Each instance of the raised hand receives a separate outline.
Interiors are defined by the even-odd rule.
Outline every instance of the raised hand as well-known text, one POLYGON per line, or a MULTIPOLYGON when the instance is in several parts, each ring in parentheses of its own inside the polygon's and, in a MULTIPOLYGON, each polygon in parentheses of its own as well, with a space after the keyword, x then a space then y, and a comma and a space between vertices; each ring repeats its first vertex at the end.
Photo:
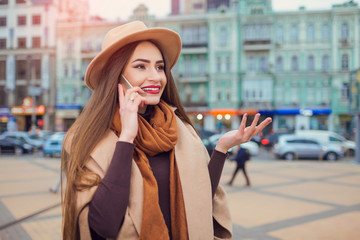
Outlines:
POLYGON ((120 106, 119 111, 121 122, 122 130, 121 128, 121 133, 119 137, 119 141, 133 142, 137 134, 138 130, 138 113, 139 107, 143 107, 147 103, 145 98, 140 95, 140 93, 144 93, 140 87, 134 87, 125 91, 124 94, 124 89, 122 85, 118 83, 119 104, 120 106))
POLYGON ((237 145, 250 141, 252 137, 253 137, 261 131, 269 124, 273 121, 272 120, 271 117, 267 118, 258 125, 257 124, 260 117, 260 113, 256 114, 254 119, 251 125, 247 127, 246 128, 247 114, 245 113, 238 129, 237 130, 233 130, 226 133, 220 138, 215 148, 218 151, 225 153, 231 148, 237 145))

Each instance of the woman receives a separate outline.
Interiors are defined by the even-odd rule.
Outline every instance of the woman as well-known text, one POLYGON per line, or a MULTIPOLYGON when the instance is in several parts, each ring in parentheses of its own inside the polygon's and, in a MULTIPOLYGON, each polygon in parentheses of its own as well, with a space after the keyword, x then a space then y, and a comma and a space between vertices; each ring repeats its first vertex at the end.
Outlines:
POLYGON ((141 22, 135 21, 110 30, 105 37, 101 51, 88 66, 85 78, 86 85, 94 91, 89 102, 66 136, 63 153, 62 168, 67 176, 67 184, 63 205, 63 239, 104 239, 108 238, 127 239, 231 239, 231 221, 223 189, 218 185, 227 150, 234 146, 249 140, 271 122, 269 118, 257 126, 258 115, 250 127, 245 128, 246 115, 238 130, 228 132, 220 139, 209 163, 209 156, 183 108, 170 71, 178 59, 181 49, 181 41, 178 34, 168 29, 160 28, 148 28, 141 22), (129 86, 125 84, 127 79, 129 86))

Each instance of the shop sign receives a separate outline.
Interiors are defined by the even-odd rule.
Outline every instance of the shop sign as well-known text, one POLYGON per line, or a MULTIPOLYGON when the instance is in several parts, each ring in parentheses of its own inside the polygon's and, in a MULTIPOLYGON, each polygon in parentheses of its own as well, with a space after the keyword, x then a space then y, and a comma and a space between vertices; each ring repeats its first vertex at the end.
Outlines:
POLYGON ((43 115, 45 112, 45 106, 41 105, 39 106, 34 107, 36 108, 24 106, 13 106, 11 109, 11 114, 14 115, 32 115, 34 112, 34 108, 35 110, 35 114, 38 115, 43 115))
POLYGON ((13 115, 34 115, 32 114, 39 115, 43 115, 45 112, 45 106, 42 105, 33 107, 33 102, 31 97, 27 97, 25 98, 24 98, 22 106, 13 106, 11 109, 10 113, 13 115))

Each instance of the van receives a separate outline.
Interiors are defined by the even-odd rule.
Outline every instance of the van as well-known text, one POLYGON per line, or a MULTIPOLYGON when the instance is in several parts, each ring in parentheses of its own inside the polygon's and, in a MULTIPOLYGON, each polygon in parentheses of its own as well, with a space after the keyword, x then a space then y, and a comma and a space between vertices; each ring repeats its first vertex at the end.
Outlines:
POLYGON ((336 145, 342 147, 345 153, 349 156, 353 156, 355 155, 356 143, 353 141, 348 140, 336 133, 331 131, 321 130, 299 130, 295 132, 296 135, 310 137, 317 140, 323 144, 328 145, 336 145))

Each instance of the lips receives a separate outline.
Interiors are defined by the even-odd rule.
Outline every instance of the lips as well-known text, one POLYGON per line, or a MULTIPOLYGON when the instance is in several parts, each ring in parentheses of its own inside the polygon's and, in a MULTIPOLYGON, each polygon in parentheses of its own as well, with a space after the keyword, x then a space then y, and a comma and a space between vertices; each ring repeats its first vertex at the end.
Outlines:
POLYGON ((142 88, 142 90, 146 93, 152 94, 156 94, 160 93, 160 86, 157 86, 153 85, 151 86, 147 86, 142 88))

